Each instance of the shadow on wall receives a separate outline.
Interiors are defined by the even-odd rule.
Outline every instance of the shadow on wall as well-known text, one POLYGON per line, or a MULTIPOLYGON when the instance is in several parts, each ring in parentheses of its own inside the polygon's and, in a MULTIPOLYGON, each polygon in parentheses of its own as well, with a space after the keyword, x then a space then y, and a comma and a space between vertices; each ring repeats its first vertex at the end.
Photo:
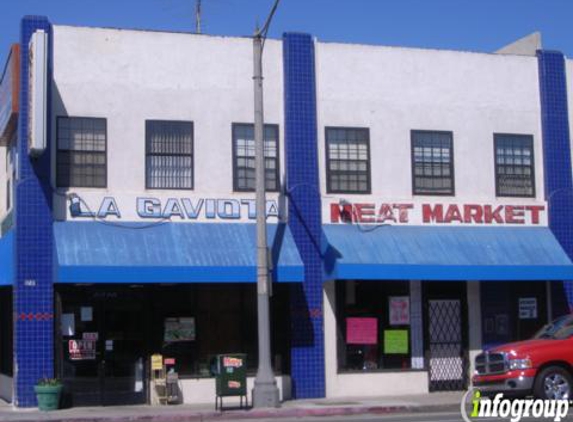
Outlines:
POLYGON ((559 281, 551 282, 552 296, 553 307, 552 312, 552 317, 555 318, 573 312, 573 304, 569 304, 568 296, 567 292, 565 288, 564 282, 559 281))
POLYGON ((50 186, 52 186, 52 190, 49 194, 54 194, 53 208, 53 219, 57 221, 65 221, 67 204, 66 193, 67 189, 58 188, 56 178, 57 154, 57 117, 67 117, 69 115, 61 97, 60 92, 56 83, 52 82, 51 86, 52 102, 52 107, 53 113, 51 117, 51 123, 52 127, 49 133, 48 150, 53 153, 46 155, 52 157, 52 173, 50 186))

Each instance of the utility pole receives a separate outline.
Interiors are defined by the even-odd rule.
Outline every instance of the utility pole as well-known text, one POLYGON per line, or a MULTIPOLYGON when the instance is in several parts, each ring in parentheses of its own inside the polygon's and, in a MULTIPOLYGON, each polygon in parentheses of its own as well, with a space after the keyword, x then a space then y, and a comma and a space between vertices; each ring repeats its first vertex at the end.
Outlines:
POLYGON ((197 34, 201 34, 201 0, 196 0, 195 17, 195 33, 197 34))
POLYGON ((258 321, 258 367, 253 390, 253 406, 257 408, 280 407, 279 392, 272 368, 271 361, 270 317, 269 306, 269 257, 266 232, 266 196, 264 142, 263 82, 262 59, 264 43, 269 26, 280 0, 276 0, 265 24, 261 29, 257 28, 253 37, 254 81, 254 118, 256 186, 256 201, 257 253, 257 299, 258 321))

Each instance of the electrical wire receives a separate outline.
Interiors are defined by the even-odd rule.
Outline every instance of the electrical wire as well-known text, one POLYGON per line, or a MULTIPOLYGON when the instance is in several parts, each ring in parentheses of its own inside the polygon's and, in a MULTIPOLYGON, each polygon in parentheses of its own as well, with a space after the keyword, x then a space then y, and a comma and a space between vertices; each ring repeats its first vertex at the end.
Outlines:
POLYGON ((273 18, 276 11, 281 0, 275 0, 275 3, 274 3, 270 13, 269 14, 265 23, 261 29, 257 29, 255 33, 254 38, 259 37, 262 39, 261 50, 261 56, 264 49, 265 43, 272 19, 273 18))

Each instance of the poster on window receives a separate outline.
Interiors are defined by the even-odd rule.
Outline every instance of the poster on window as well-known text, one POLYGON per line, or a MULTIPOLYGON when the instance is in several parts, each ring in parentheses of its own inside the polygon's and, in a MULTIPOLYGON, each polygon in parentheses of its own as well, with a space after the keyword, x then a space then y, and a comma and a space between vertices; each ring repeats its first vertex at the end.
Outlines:
POLYGON ((519 319, 537 319, 538 315, 537 298, 519 298, 519 319))
POLYGON ((68 344, 69 356, 70 360, 76 361, 83 360, 95 360, 96 342, 91 340, 69 340, 68 344))
POLYGON ((194 341, 196 337, 195 322, 195 318, 191 317, 182 317, 178 318, 165 318, 164 341, 168 343, 175 342, 190 341, 194 341))
POLYGON ((361 317, 351 317, 346 319, 346 334, 347 344, 362 345, 376 345, 378 341, 378 323, 377 318, 361 317))
POLYGON ((389 317, 390 325, 394 326, 399 325, 410 325, 410 304, 408 296, 396 296, 394 297, 389 297, 389 317))

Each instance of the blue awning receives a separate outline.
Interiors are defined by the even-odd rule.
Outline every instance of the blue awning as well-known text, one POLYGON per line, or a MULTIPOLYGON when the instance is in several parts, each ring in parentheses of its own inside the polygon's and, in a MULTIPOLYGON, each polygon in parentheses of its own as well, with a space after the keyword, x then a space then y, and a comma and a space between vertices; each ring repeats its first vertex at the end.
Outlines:
POLYGON ((0 286, 12 286, 14 278, 14 230, 12 230, 0 237, 0 286))
POLYGON ((425 280, 573 280, 573 264, 548 228, 518 227, 458 227, 384 226, 372 229, 350 225, 323 225, 328 244, 325 254, 326 275, 330 279, 425 280))
MULTIPOLYGON (((168 223, 151 226, 145 223, 124 223, 120 226, 91 221, 87 222, 59 222, 54 224, 54 229, 58 266, 57 282, 64 283, 174 283, 197 282, 256 282, 256 224, 226 223, 168 223)), ((272 249, 274 262, 273 281, 301 282, 304 277, 304 268, 291 234, 286 225, 268 225, 268 246, 272 249)))

